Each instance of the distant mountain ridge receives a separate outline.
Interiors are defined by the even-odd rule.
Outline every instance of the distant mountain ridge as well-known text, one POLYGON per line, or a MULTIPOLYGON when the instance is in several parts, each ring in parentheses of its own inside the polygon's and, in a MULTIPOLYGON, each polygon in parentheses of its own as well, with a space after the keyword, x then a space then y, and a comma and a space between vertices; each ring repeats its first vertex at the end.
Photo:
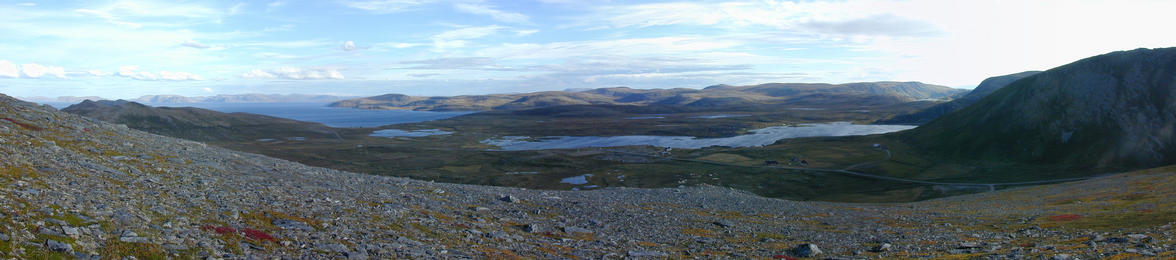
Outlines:
POLYGON ((111 101, 107 100, 95 101, 88 100, 65 108, 60 111, 97 119, 108 122, 127 125, 128 127, 152 133, 199 141, 251 141, 257 139, 277 139, 298 137, 307 138, 336 138, 335 129, 321 124, 248 113, 224 113, 205 109, 188 107, 153 107, 126 100, 111 101))
MULTIPOLYGON (((356 97, 350 96, 316 95, 296 94, 220 94, 213 96, 191 96, 169 95, 145 95, 128 101, 141 103, 160 104, 207 103, 289 103, 293 102, 302 103, 327 103, 356 97)), ((62 96, 57 98, 41 97, 29 97, 24 99, 27 100, 41 102, 62 102, 75 103, 90 100, 96 101, 101 100, 114 100, 96 96, 62 96)))
POLYGON ((957 89, 915 82, 864 82, 841 84, 806 83, 774 83, 746 86, 715 85, 702 89, 677 88, 671 89, 636 89, 620 87, 567 91, 551 91, 515 94, 470 95, 446 97, 426 97, 391 94, 338 101, 329 106, 368 109, 396 109, 442 111, 465 110, 514 110, 573 105, 657 105, 699 107, 734 107, 770 104, 803 103, 809 98, 828 100, 831 95, 849 100, 876 99, 868 102, 904 102, 925 99, 942 99, 965 91, 957 89))
POLYGON ((284 94, 235 94, 233 95, 223 94, 212 96, 204 96, 190 97, 175 95, 148 95, 137 98, 131 101, 143 103, 163 104, 172 103, 267 103, 290 102, 323 103, 333 102, 353 97, 326 95, 284 94))
POLYGON ((1058 163, 1080 167, 1139 168, 1176 163, 1176 47, 1113 52, 1081 60, 1018 80, 996 91, 969 107, 950 113, 917 128, 900 134, 910 143, 936 153, 965 159, 1041 163, 1058 163))
POLYGON ((987 78, 983 81, 973 90, 958 98, 914 113, 895 116, 894 118, 878 121, 879 124, 910 124, 914 125, 923 124, 941 116, 964 108, 973 104, 995 91, 1008 85, 1017 80, 1040 73, 1040 71, 1027 71, 1023 72, 1006 75, 987 78))

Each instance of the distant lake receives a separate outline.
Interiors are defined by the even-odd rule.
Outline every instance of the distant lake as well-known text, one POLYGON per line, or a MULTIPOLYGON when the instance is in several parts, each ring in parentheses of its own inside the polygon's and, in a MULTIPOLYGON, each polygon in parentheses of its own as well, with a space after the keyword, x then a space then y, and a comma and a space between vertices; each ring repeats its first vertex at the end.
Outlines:
POLYGON ((846 122, 835 122, 831 123, 808 124, 797 126, 776 126, 753 130, 749 134, 723 138, 699 138, 687 136, 610 136, 606 137, 592 136, 561 136, 534 138, 515 136, 508 136, 483 140, 482 143, 497 146, 504 150, 512 151, 519 150, 568 149, 596 147, 635 146, 647 146, 695 149, 712 146, 741 147, 750 147, 768 145, 772 144, 781 139, 805 137, 836 136, 851 136, 887 133, 910 129, 916 127, 908 125, 859 125, 846 122))
MULTIPOLYGON (((322 123, 334 127, 372 127, 395 124, 420 122, 445 119, 474 112, 444 112, 393 110, 370 110, 349 108, 327 107, 327 103, 168 103, 166 104, 144 104, 147 105, 161 107, 194 107, 229 113, 236 112, 244 112, 291 119, 302 121, 322 123)), ((67 107, 73 103, 49 102, 45 103, 60 109, 67 107)))
POLYGON ((453 134, 453 132, 438 130, 440 129, 428 129, 407 131, 398 129, 384 129, 382 130, 378 130, 373 132, 370 136, 385 137, 421 137, 437 135, 444 135, 453 134))

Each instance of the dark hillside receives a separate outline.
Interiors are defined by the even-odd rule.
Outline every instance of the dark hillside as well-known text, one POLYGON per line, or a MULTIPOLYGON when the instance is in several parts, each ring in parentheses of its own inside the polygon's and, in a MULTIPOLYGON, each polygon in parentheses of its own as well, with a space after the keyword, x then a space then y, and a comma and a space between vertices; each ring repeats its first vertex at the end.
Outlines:
POLYGON ((1138 168, 1176 163, 1176 90, 1176 48, 1163 48, 1114 52, 1085 59, 1016 81, 965 109, 947 115, 901 135, 909 142, 934 152, 958 158, 1059 164, 1105 168, 1138 168))
POLYGON ((115 101, 87 101, 62 109, 63 112, 76 114, 109 122, 127 125, 132 128, 158 134, 199 141, 249 141, 260 139, 315 138, 337 138, 335 129, 318 123, 305 122, 249 113, 224 113, 205 109, 186 107, 153 107, 123 100, 115 101))
POLYGON ((881 124, 910 124, 914 125, 923 124, 948 113, 962 109, 975 103, 995 91, 1008 85, 1017 80, 1040 73, 1040 71, 1027 71, 1024 72, 988 78, 983 81, 973 90, 959 98, 913 113, 900 115, 890 119, 878 121, 881 124))

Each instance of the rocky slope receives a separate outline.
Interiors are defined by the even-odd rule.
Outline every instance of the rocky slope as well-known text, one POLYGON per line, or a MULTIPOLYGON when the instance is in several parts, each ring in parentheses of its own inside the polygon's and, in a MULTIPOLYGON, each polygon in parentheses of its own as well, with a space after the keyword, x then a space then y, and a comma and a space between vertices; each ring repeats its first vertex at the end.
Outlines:
POLYGON ((306 122, 249 113, 227 113, 191 107, 152 107, 124 100, 112 101, 95 101, 88 100, 65 108, 60 111, 121 124, 144 131, 191 140, 228 142, 237 141, 250 141, 258 139, 319 138, 338 138, 337 129, 317 123, 306 122))
POLYGON ((880 124, 906 124, 919 125, 929 122, 934 119, 949 113, 962 109, 975 103, 990 94, 1019 79, 1040 73, 1040 71, 1026 71, 1018 73, 987 78, 983 81, 973 90, 961 97, 914 113, 899 115, 889 119, 877 121, 880 124))
POLYGON ((1114 52, 1085 59, 1018 80, 964 109, 947 115, 903 134, 911 143, 938 153, 963 158, 995 161, 1006 160, 1115 169, 1152 167, 1176 163, 1176 54, 1176 48, 1165 48, 1114 52))
POLYGON ((721 85, 708 87, 702 90, 681 88, 673 89, 631 89, 626 87, 604 88, 582 91, 553 91, 517 94, 506 94, 442 97, 419 97, 395 94, 345 100, 333 103, 329 106, 369 109, 399 109, 440 111, 459 110, 517 110, 572 105, 660 105, 723 109, 763 105, 796 104, 811 105, 834 99, 879 102, 889 104, 924 99, 944 98, 963 91, 946 87, 915 82, 866 82, 868 83, 827 84, 774 83, 748 86, 737 86, 721 85))
POLYGON ((132 257, 225 258, 444 258, 590 258, 613 257, 646 258, 784 258, 797 256, 834 257, 984 257, 1007 258, 1046 257, 1173 257, 1176 169, 1170 168, 1099 178, 1076 183, 1018 189, 908 204, 848 204, 786 201, 755 196, 745 192, 708 186, 667 189, 608 189, 588 191, 547 191, 437 183, 336 171, 164 137, 53 110, 0 95, 0 216, 0 256, 27 259, 70 257, 89 259, 132 257))

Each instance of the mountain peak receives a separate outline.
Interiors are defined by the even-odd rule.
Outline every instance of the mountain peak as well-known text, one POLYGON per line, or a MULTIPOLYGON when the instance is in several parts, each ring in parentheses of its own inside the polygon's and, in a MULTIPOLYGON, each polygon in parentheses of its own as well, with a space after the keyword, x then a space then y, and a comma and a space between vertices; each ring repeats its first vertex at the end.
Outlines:
POLYGON ((957 157, 1045 163, 1060 163, 1082 166, 1117 168, 1137 168, 1176 163, 1176 84, 1176 48, 1162 48, 1114 52, 1084 59, 1018 80, 982 99, 974 105, 907 132, 907 139, 923 147, 957 157))

